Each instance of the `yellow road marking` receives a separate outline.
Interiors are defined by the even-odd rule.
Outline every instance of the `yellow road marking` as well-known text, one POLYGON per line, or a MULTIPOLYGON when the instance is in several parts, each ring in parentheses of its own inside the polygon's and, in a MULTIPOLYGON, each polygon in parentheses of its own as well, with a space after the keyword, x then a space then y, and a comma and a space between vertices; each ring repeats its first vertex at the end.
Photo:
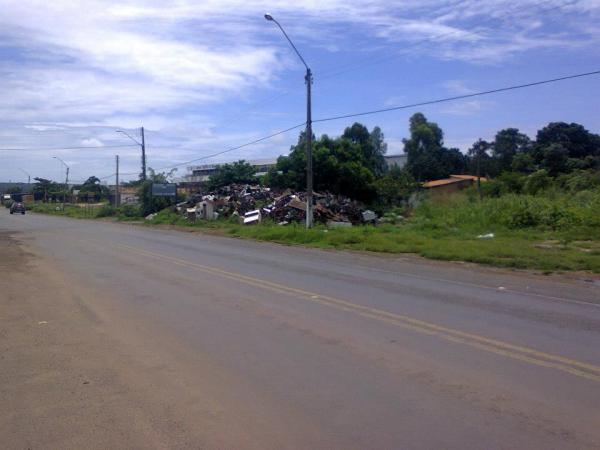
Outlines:
POLYGON ((141 249, 126 245, 116 245, 121 248, 140 255, 166 260, 175 264, 237 281, 263 289, 297 296, 306 300, 384 322, 393 325, 436 336, 446 340, 466 345, 514 359, 545 367, 552 368, 600 383, 600 366, 587 363, 543 352, 533 349, 470 333, 424 321, 407 316, 357 304, 325 295, 319 294, 240 274, 141 249))

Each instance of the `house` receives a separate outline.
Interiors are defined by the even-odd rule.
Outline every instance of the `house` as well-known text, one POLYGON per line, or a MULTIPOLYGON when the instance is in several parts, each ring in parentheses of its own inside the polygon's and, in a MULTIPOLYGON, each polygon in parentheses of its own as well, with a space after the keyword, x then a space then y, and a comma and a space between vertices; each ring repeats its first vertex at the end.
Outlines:
MULTIPOLYGON (((471 175, 450 175, 450 178, 429 181, 422 184, 422 187, 432 195, 450 195, 463 189, 476 185, 478 177, 471 175)), ((480 181, 483 182, 487 181, 485 177, 480 177, 480 181)))

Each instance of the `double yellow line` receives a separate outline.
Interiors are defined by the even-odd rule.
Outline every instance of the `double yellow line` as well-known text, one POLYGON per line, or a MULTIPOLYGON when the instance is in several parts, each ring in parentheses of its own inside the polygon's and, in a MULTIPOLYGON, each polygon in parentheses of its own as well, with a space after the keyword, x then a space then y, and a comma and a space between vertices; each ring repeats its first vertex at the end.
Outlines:
POLYGON ((217 268, 149 251, 126 245, 118 245, 117 247, 139 255, 169 262, 176 265, 185 267, 270 291, 289 295, 340 310, 418 332, 436 336, 444 340, 462 344, 509 358, 548 368, 559 370, 591 381, 600 382, 600 366, 542 352, 534 349, 497 340, 424 321, 407 316, 353 303, 348 301, 307 291, 217 268))

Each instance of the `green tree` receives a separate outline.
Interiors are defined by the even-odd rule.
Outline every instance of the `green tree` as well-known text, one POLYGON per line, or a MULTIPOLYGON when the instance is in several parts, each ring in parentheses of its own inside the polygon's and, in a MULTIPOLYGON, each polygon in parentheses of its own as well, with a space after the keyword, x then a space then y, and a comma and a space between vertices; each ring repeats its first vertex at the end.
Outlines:
POLYGON ((542 167, 548 171, 549 175, 555 176, 566 171, 568 159, 569 159, 569 151, 561 144, 553 143, 543 149, 543 154, 542 167))
POLYGON ((391 207, 403 205, 408 199, 412 192, 416 190, 418 185, 408 170, 394 166, 382 177, 378 178, 373 184, 377 195, 377 204, 381 206, 382 211, 391 207))
POLYGON ((498 170, 501 171, 511 170, 513 160, 517 154, 526 154, 531 151, 531 141, 527 135, 520 133, 518 129, 514 128, 509 128, 499 131, 496 135, 492 147, 492 157, 498 161, 498 170))
POLYGON ((544 158, 544 150, 552 144, 560 144, 566 149, 570 158, 577 158, 582 159, 589 156, 596 157, 600 157, 600 136, 589 132, 581 125, 576 123, 552 122, 545 127, 538 131, 536 142, 536 152, 539 161, 544 158))
POLYGON ((212 190, 235 183, 254 183, 257 181, 255 168, 250 164, 242 160, 240 160, 231 164, 227 164, 219 165, 215 173, 210 176, 207 185, 208 190, 212 190))
POLYGON ((536 169, 535 161, 533 157, 530 153, 520 153, 515 155, 513 159, 512 158, 511 169, 514 171, 524 173, 532 173, 536 169))
POLYGON ((50 180, 38 177, 33 178, 36 182, 33 186, 34 200, 40 200, 47 201, 51 200, 55 201, 56 199, 64 194, 63 190, 63 186, 50 180))
POLYGON ((475 175, 490 177, 497 175, 498 171, 497 165, 497 161, 491 157, 490 152, 492 148, 492 144, 482 139, 480 139, 474 143, 468 151, 469 159, 469 172, 475 175))
MULTIPOLYGON (((371 133, 363 124, 356 123, 344 130, 341 137, 333 139, 326 135, 313 141, 313 186, 316 191, 327 191, 348 196, 362 201, 372 201, 375 196, 374 180, 385 172, 385 161, 384 156, 387 146, 384 140, 384 136, 380 129, 376 126, 371 133)), ((306 189, 306 158, 305 135, 302 131, 296 145, 291 147, 289 156, 279 158, 276 169, 270 171, 266 177, 265 181, 269 186, 302 190, 306 189)))
POLYGON ((92 196, 96 202, 108 197, 109 191, 107 186, 102 185, 100 179, 95 176, 91 176, 83 183, 84 184, 74 187, 80 191, 80 196, 92 196))
POLYGON ((467 166, 467 158, 456 148, 448 149, 443 145, 443 132, 437 124, 429 121, 422 113, 416 113, 410 119, 410 139, 403 139, 404 151, 407 155, 407 169, 417 181, 423 181, 446 178, 451 174, 464 173, 467 166))

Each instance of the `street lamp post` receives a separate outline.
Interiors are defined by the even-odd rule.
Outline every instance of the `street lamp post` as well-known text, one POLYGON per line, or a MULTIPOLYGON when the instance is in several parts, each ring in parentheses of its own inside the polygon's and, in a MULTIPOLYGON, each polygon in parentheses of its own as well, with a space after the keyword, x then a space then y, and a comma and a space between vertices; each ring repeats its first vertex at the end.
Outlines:
POLYGON ((266 20, 273 22, 277 25, 305 67, 306 68, 305 81, 307 89, 307 109, 306 130, 305 134, 306 144, 307 172, 307 187, 306 220, 306 228, 311 228, 313 224, 313 171, 312 140, 311 93, 311 87, 313 79, 311 70, 279 22, 272 17, 269 13, 264 15, 266 20))
POLYGON ((18 169, 20 170, 28 176, 28 185, 30 185, 31 176, 28 172, 21 168, 18 169))
POLYGON ((64 205, 66 201, 66 191, 68 191, 68 184, 70 167, 60 158, 56 156, 53 156, 53 159, 57 159, 58 160, 65 166, 66 170, 65 188, 65 192, 63 195, 63 204, 62 208, 64 212, 64 205))
POLYGON ((127 131, 121 130, 116 130, 117 133, 121 133, 125 135, 138 145, 140 146, 142 153, 142 180, 145 181, 147 177, 146 174, 146 165, 145 142, 145 136, 144 127, 140 127, 141 135, 141 143, 126 132, 127 131))

